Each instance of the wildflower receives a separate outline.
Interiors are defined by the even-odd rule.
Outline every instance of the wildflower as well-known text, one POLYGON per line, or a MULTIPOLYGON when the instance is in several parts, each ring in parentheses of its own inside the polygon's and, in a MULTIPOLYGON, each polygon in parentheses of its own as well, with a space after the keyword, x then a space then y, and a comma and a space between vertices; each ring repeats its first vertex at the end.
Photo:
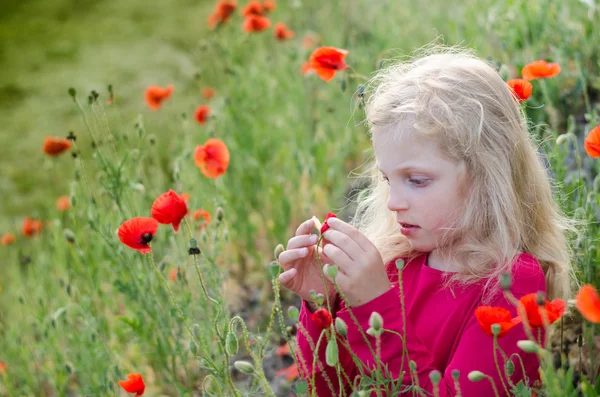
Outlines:
POLYGON ((335 217, 337 217, 335 213, 329 212, 327 214, 324 222, 320 229, 320 233, 322 234, 330 228, 330 227, 327 222, 328 219, 335 217))
POLYGON ((556 63, 549 63, 544 60, 539 60, 528 64, 522 69, 522 73, 523 79, 528 80, 533 80, 543 78, 549 78, 557 76, 560 73, 561 69, 560 65, 556 63))
POLYGON ((596 158, 600 157, 600 125, 592 129, 586 137, 584 143, 584 148, 589 157, 596 158))
POLYGON ((6 376, 6 370, 7 366, 5 362, 2 360, 0 360, 0 374, 4 376, 6 376))
POLYGON ((203 145, 198 145, 195 150, 194 159, 196 165, 206 177, 215 179, 224 174, 228 167, 230 160, 230 154, 228 149, 224 142, 217 138, 211 138, 203 145))
POLYGON ((475 315, 483 331, 489 336, 493 336, 492 327, 493 324, 499 324, 501 330, 497 337, 503 337, 508 331, 521 322, 520 317, 511 318, 510 310, 500 307, 480 306, 475 309, 475 315))
POLYGON ((175 268, 170 271, 169 279, 172 281, 176 281, 177 276, 178 272, 178 270, 179 269, 175 268))
POLYGON ((206 99, 211 99, 215 94, 215 89, 211 87, 204 87, 202 90, 202 96, 206 99))
POLYGON ((67 210, 71 207, 70 199, 69 196, 63 195, 58 198, 56 202, 56 207, 59 211, 63 212, 67 210))
POLYGON ((141 374, 137 373, 131 373, 127 375, 127 380, 122 380, 118 382, 121 387, 128 393, 137 393, 136 397, 143 395, 145 389, 145 385, 141 374))
POLYGON ((160 195, 154 202, 151 209, 152 218, 162 224, 172 224, 175 231, 178 231, 179 227, 181 221, 188 211, 185 201, 173 190, 169 190, 169 191, 160 195))
POLYGON ((320 78, 327 82, 331 80, 335 75, 337 71, 345 70, 347 66, 344 60, 349 51, 345 50, 332 47, 318 47, 311 55, 309 59, 310 66, 320 78))
POLYGON ((208 105, 201 105, 196 109, 195 114, 195 119, 200 125, 205 124, 208 119, 208 117, 210 113, 210 109, 208 105))
POLYGON ((588 284, 583 286, 579 291, 576 297, 576 305, 581 314, 589 321, 595 323, 600 323, 600 298, 597 291, 595 290, 593 286, 588 284))
POLYGON ((292 382, 298 378, 299 376, 299 371, 297 365, 294 363, 289 366, 289 367, 281 369, 275 372, 275 376, 277 376, 284 375, 287 381, 292 382))
POLYGON ((243 27, 245 31, 249 33, 254 32, 260 32, 269 28, 272 22, 266 17, 258 15, 249 15, 244 21, 243 27))
POLYGON ((153 110, 157 110, 160 108, 163 101, 169 99, 174 89, 174 85, 170 85, 164 88, 158 86, 152 85, 146 89, 145 94, 145 99, 148 107, 153 110))
MULTIPOLYGON (((519 301, 524 307, 526 311, 527 318, 531 327, 532 328, 544 326, 542 315, 539 310, 539 306, 537 302, 537 293, 532 293, 521 297, 519 301)), ((565 308, 565 302, 560 299, 556 299, 550 302, 544 299, 544 306, 548 320, 548 325, 552 324, 564 314, 565 308)))
POLYGON ((39 220, 34 220, 29 217, 26 217, 23 222, 22 229, 24 235, 28 237, 30 237, 36 234, 41 232, 42 228, 42 222, 39 220))
POLYGON ((138 251, 143 254, 151 253, 151 247, 148 245, 152 240, 158 228, 159 224, 154 218, 138 217, 126 221, 118 228, 118 235, 121 242, 131 248, 138 251))
POLYGON ((43 152, 48 155, 52 156, 56 156, 62 153, 71 148, 71 142, 67 139, 60 138, 54 137, 46 137, 44 141, 43 148, 43 152))
POLYGON ((264 0, 262 4, 263 7, 266 13, 270 13, 274 11, 276 7, 276 4, 274 0, 264 0))
POLYGON ((197 229, 200 230, 205 229, 207 225, 211 223, 211 216, 209 212, 203 209, 198 209, 194 212, 193 216, 196 221, 200 221, 202 222, 198 227, 197 229))
POLYGON ((290 30, 284 23, 280 22, 275 25, 274 32, 275 36, 278 40, 282 41, 293 38, 295 35, 294 31, 290 30))
POLYGON ((0 243, 4 246, 6 246, 14 243, 16 240, 15 236, 11 233, 7 233, 3 234, 0 240, 0 243))
POLYGON ((523 79, 514 79, 507 81, 507 84, 517 97, 518 102, 522 102, 526 100, 531 96, 533 87, 531 83, 527 80, 523 79))
POLYGON ((281 356, 290 355, 291 353, 291 352, 289 344, 285 343, 285 344, 281 346, 276 349, 276 354, 277 356, 281 356))
POLYGON ((226 23, 229 19, 235 10, 237 6, 236 1, 222 0, 218 2, 214 11, 209 17, 208 20, 209 28, 213 29, 219 24, 226 23))
POLYGON ((253 16, 262 16, 265 14, 265 10, 263 6, 259 1, 253 0, 246 5, 242 11, 242 16, 246 17, 253 16))
POLYGON ((312 320, 318 328, 322 329, 326 329, 327 328, 331 325, 332 321, 332 317, 330 313, 327 309, 323 308, 321 308, 313 313, 311 317, 312 320))

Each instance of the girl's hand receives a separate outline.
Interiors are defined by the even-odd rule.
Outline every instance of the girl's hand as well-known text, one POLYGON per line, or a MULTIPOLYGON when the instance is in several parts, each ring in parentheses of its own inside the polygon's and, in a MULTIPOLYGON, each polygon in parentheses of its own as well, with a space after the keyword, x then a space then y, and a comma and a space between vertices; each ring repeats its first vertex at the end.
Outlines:
POLYGON ((373 243, 365 236, 352 226, 337 218, 331 218, 326 221, 330 227, 324 234, 324 238, 328 240, 323 249, 325 255, 330 258, 339 270, 336 276, 336 281, 340 289, 344 294, 350 306, 359 306, 376 298, 390 289, 391 285, 386 273, 381 255, 373 243))
POLYGON ((309 291, 313 289, 318 293, 322 293, 325 296, 329 295, 331 301, 336 293, 334 286, 327 278, 323 282, 322 274, 322 270, 316 258, 316 250, 318 250, 321 262, 331 264, 333 262, 323 254, 322 248, 315 246, 318 240, 318 236, 310 233, 314 225, 314 221, 310 219, 300 225, 297 230, 295 236, 288 241, 286 251, 282 252, 279 257, 279 262, 285 271, 279 275, 279 280, 283 286, 293 291, 306 301, 311 302, 309 291), (324 286, 327 285, 327 292, 324 286))

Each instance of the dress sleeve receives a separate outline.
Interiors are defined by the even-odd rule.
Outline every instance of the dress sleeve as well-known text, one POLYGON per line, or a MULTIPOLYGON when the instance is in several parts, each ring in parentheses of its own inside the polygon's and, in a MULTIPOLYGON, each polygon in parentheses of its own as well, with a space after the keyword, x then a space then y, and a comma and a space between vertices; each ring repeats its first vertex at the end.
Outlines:
MULTIPOLYGON (((382 317, 384 329, 394 332, 385 332, 381 335, 380 352, 381 362, 394 379, 402 378, 402 388, 417 382, 421 388, 432 394, 433 388, 429 375, 432 370, 440 370, 442 376, 439 385, 439 397, 456 396, 456 391, 452 374, 453 370, 460 370, 459 383, 462 397, 494 396, 494 389, 488 379, 475 383, 467 379, 468 373, 474 370, 480 371, 492 378, 500 396, 506 395, 501 378, 506 382, 505 376, 499 374, 495 362, 495 358, 503 375, 504 373, 504 356, 509 357, 514 354, 520 358, 530 383, 535 378, 539 364, 537 356, 520 350, 515 343, 519 340, 527 339, 523 326, 516 326, 497 342, 506 355, 498 352, 494 357, 493 338, 483 332, 474 314, 467 317, 467 323, 457 341, 455 335, 448 335, 448 343, 455 343, 457 347, 444 372, 434 366, 433 352, 421 341, 413 323, 409 321, 403 322, 398 286, 394 285, 386 293, 365 304, 351 309, 360 327, 349 325, 355 323, 347 309, 340 310, 337 315, 349 324, 347 338, 352 351, 371 369, 375 369, 377 365, 373 353, 378 354, 375 339, 366 333, 371 312, 377 311, 382 317), (411 379, 409 364, 410 359, 417 364, 416 379, 411 379), (403 357, 402 338, 405 327, 406 333, 406 353, 403 357), (359 330, 364 330, 364 336, 359 330), (365 338, 369 341, 367 345, 365 338)), ((515 317, 516 309, 502 295, 490 305, 506 307, 515 317)), ((516 370, 510 381, 516 384, 522 375, 520 361, 515 357, 514 362, 516 370)))

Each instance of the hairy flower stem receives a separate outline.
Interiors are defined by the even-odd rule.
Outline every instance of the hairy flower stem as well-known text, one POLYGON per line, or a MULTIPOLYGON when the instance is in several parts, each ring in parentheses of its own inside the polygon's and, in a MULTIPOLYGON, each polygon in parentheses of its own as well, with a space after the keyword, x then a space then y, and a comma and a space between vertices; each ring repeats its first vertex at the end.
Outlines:
MULTIPOLYGON (((194 258, 194 263, 196 272, 202 289, 206 298, 214 304, 218 306, 219 306, 219 302, 214 299, 209 295, 206 287, 201 273, 200 272, 197 257, 197 255, 192 255, 194 258)), ((190 226, 188 220, 184 216, 184 223, 185 223, 190 241, 193 237, 190 226)), ((204 255, 202 250, 200 250, 201 254, 204 255)))

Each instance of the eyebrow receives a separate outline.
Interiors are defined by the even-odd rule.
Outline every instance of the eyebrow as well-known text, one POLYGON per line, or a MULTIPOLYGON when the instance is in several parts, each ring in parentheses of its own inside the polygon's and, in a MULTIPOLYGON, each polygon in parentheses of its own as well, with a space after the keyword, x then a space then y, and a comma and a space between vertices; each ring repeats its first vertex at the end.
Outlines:
MULTIPOLYGON (((403 166, 397 167, 394 171, 400 172, 403 171, 416 171, 414 170, 422 171, 431 172, 431 170, 417 163, 408 163, 403 166)), ((381 172, 383 173, 383 169, 382 171, 378 164, 376 164, 376 168, 381 172)))

